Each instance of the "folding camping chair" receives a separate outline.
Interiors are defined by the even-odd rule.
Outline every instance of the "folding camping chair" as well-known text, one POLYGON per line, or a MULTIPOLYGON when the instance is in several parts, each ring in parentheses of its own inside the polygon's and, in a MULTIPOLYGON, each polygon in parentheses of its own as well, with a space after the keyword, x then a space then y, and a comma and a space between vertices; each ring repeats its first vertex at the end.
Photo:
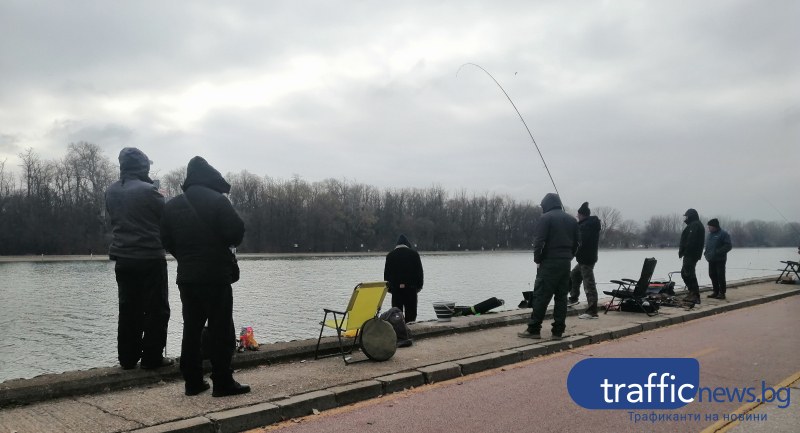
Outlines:
POLYGON ((647 311, 643 305, 644 301, 647 296, 647 292, 657 261, 655 258, 646 258, 643 264, 641 274, 638 280, 627 279, 615 280, 611 280, 612 283, 618 284, 618 288, 611 291, 604 291, 603 293, 613 297, 606 306, 604 315, 614 306, 621 307, 624 300, 629 299, 643 312, 650 316, 657 314, 655 308, 652 313, 647 311), (616 298, 618 300, 616 304, 613 303, 616 298))
POLYGON ((352 352, 359 340, 364 322, 377 316, 387 292, 387 284, 384 280, 379 282, 372 282, 360 283, 355 287, 345 310, 341 311, 324 308, 325 315, 321 323, 321 328, 315 352, 315 359, 341 355, 346 365, 350 363, 346 356, 352 352), (339 346, 339 351, 331 354, 319 355, 319 349, 323 331, 326 327, 336 330, 339 346), (352 345, 345 351, 343 340, 343 333, 354 333, 352 345), (326 319, 329 314, 333 315, 333 319, 326 319))
POLYGON ((792 261, 780 261, 786 265, 778 277, 775 282, 778 283, 782 282, 784 279, 784 275, 787 279, 791 279, 791 273, 794 273, 798 280, 800 280, 800 263, 792 261))

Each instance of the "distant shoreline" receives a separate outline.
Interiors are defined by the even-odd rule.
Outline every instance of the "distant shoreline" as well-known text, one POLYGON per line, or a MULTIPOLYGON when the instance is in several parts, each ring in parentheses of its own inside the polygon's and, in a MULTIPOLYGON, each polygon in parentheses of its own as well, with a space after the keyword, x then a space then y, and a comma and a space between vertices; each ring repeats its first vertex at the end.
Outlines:
MULTIPOLYGON (((237 258, 241 260, 246 260, 291 258, 338 257, 384 257, 389 251, 371 251, 369 252, 334 252, 280 253, 238 253, 237 258)), ((32 255, 0 256, 0 263, 27 262, 50 262, 73 261, 108 261, 110 257, 106 254, 99 254, 95 255, 32 255)), ((420 254, 429 256, 438 255, 456 255, 506 253, 527 253, 532 254, 532 250, 495 250, 473 251, 421 251, 420 254)), ((172 256, 168 255, 167 260, 175 260, 172 256)))
MULTIPOLYGON (((389 251, 369 251, 367 252, 326 252, 286 253, 238 253, 236 257, 242 260, 275 259, 310 258, 351 257, 384 257, 389 251)), ((30 255, 0 256, 0 263, 31 262, 53 262, 76 261, 109 261, 108 254, 98 254, 96 255, 30 255)), ((499 253, 532 254, 532 250, 501 250, 470 250, 448 251, 420 251, 421 256, 454 255, 492 254, 499 253)), ((635 248, 603 249, 599 251, 620 251, 631 250, 640 251, 673 249, 677 250, 677 247, 655 248, 635 248)), ((760 249, 783 248, 793 249, 795 247, 748 247, 738 249, 760 249)), ((167 260, 174 260, 173 256, 167 255, 167 260)))

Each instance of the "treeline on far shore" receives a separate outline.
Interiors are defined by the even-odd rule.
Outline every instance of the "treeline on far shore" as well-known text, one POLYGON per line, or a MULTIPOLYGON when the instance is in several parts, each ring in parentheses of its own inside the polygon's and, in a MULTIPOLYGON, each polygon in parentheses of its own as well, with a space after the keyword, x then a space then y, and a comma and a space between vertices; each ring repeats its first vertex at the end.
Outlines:
MULTIPOLYGON (((328 179, 320 182, 309 182, 298 177, 286 180, 259 176, 243 171, 225 175, 233 187, 229 198, 245 221, 247 231, 240 252, 338 252, 385 251, 392 248, 399 234, 404 233, 423 251, 530 249, 534 230, 543 211, 533 202, 519 202, 507 196, 446 191, 442 187, 383 189, 347 180, 328 179)), ((20 154, 20 170, 15 171, 0 160, 0 255, 105 253, 110 241, 110 232, 104 218, 104 191, 118 176, 118 166, 94 143, 80 142, 70 144, 64 157, 57 160, 44 160, 31 149, 20 154)), ((653 216, 641 223, 626 219, 618 209, 593 205, 592 212, 602 220, 601 244, 602 248, 676 247, 684 226, 680 213, 653 216)), ((797 246, 800 241, 800 222, 741 221, 720 218, 722 227, 729 231, 736 247, 764 247, 797 246)), ((159 176, 161 190, 167 198, 178 195, 186 170, 182 167, 159 176)))

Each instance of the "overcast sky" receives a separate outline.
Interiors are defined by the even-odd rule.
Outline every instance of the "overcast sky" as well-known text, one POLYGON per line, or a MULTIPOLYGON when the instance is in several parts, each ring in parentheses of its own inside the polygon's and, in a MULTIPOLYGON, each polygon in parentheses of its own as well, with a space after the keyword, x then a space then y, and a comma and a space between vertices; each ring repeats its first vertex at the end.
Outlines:
POLYGON ((800 221, 800 1, 465 1, 64 1, 3 0, 0 4, 0 159, 16 171, 19 153, 30 147, 47 160, 64 157, 68 143, 86 141, 99 144, 114 161, 121 147, 136 146, 148 154, 162 174, 186 164, 193 155, 201 155, 223 173, 244 171, 286 180, 295 174, 311 182, 333 177, 388 188, 440 186, 452 192, 501 194, 538 203, 553 188, 534 146, 510 103, 488 75, 467 62, 479 64, 494 76, 510 95, 533 133, 566 205, 576 210, 582 201, 618 208, 626 218, 640 222, 653 214, 680 213, 693 206, 705 217, 800 221))

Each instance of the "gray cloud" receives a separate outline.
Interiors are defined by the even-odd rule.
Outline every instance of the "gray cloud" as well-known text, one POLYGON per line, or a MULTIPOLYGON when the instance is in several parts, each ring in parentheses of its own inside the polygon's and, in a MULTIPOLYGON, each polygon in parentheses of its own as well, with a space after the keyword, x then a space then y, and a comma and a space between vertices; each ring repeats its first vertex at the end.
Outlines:
POLYGON ((223 172, 247 171, 286 179, 297 173, 307 179, 346 178, 383 187, 427 187, 436 183, 452 191, 491 192, 536 202, 553 187, 516 113, 493 82, 476 68, 457 69, 467 61, 483 65, 502 83, 531 128, 565 201, 618 207, 626 218, 641 220, 652 214, 679 212, 693 206, 704 214, 775 220, 780 218, 765 200, 775 203, 788 218, 800 221, 800 202, 783 200, 786 184, 796 184, 800 150, 800 58, 795 55, 800 4, 792 1, 737 1, 645 3, 633 1, 605 2, 383 2, 333 3, 193 2, 4 2, 0 7, 2 81, 0 87, 0 158, 14 159, 21 149, 31 146, 46 157, 60 157, 70 141, 98 142, 113 157, 122 146, 142 147, 162 172, 184 165, 194 154, 202 154, 223 172))

